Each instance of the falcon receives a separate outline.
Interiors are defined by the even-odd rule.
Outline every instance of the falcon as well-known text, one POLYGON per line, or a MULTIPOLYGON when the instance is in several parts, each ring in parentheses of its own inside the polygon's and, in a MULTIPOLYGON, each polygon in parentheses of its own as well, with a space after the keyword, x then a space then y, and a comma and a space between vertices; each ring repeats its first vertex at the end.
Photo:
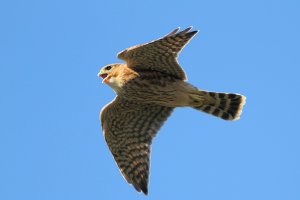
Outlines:
POLYGON ((129 184, 132 184, 137 191, 142 192, 147 195, 148 190, 150 159, 151 144, 154 137, 175 108, 178 107, 191 107, 195 109, 215 116, 225 120, 235 120, 239 119, 246 98, 242 95, 233 93, 213 92, 203 90, 196 87, 187 82, 186 76, 184 71, 177 60, 178 55, 182 49, 192 38, 199 31, 191 31, 192 26, 182 31, 177 28, 165 36, 151 42, 131 47, 119 52, 117 57, 127 63, 120 63, 110 64, 103 67, 97 75, 103 79, 103 82, 110 86, 116 92, 116 97, 110 103, 103 107, 100 113, 100 119, 104 136, 107 144, 123 176, 129 184))

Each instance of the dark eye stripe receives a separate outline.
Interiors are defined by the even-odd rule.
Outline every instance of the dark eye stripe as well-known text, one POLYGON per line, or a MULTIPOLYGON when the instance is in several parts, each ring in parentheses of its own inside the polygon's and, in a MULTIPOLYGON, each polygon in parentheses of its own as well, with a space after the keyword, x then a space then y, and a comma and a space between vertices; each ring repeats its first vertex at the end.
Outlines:
POLYGON ((113 67, 109 66, 108 66, 104 69, 107 70, 109 70, 113 67))

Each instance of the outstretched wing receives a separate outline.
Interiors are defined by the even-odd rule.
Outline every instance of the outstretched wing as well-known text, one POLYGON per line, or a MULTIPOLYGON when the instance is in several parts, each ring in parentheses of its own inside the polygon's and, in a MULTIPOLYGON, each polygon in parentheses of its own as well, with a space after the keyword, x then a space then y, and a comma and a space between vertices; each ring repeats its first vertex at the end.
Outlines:
POLYGON ((151 70, 162 72, 168 75, 173 76, 179 79, 185 80, 186 78, 185 74, 183 70, 179 64, 177 60, 178 55, 181 50, 188 42, 198 31, 190 31, 192 27, 190 27, 178 33, 179 28, 174 30, 165 36, 157 40, 148 43, 135 46, 128 48, 124 50, 118 54, 118 58, 126 61, 128 67, 132 68, 136 71, 151 70))
POLYGON ((109 148, 122 174, 127 181, 134 186, 137 191, 143 191, 146 195, 148 192, 148 186, 150 154, 150 147, 152 139, 171 113, 173 108, 149 104, 139 104, 127 101, 116 96, 116 99, 102 109, 100 116, 104 135, 109 148))

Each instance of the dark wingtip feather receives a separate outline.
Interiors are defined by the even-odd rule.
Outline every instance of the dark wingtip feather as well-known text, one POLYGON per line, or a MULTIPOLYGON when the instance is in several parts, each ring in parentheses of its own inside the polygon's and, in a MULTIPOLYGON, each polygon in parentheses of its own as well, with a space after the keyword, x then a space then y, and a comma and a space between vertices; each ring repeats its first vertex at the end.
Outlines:
POLYGON ((140 188, 145 195, 148 195, 148 191, 147 182, 145 180, 142 180, 141 184, 140 182, 140 188))
POLYGON ((180 32, 182 33, 186 33, 190 31, 193 27, 194 26, 189 26, 189 27, 185 29, 182 31, 180 32))
POLYGON ((134 184, 132 184, 136 190, 136 191, 141 192, 141 191, 140 187, 134 184))
POLYGON ((190 31, 193 27, 191 26, 178 33, 175 35, 183 35, 189 38, 193 37, 193 36, 199 32, 198 30, 190 31))
POLYGON ((145 195, 148 195, 148 185, 147 180, 143 179, 139 182, 137 183, 132 183, 132 184, 137 191, 140 192, 142 191, 145 195))
POLYGON ((194 26, 189 26, 189 27, 179 32, 178 32, 180 29, 180 27, 179 27, 175 29, 171 32, 166 35, 165 37, 170 36, 177 35, 181 34, 179 35, 185 35, 183 34, 188 35, 194 35, 198 32, 200 31, 198 30, 197 30, 189 32, 193 27, 194 26))
POLYGON ((144 190, 142 190, 145 195, 148 195, 148 189, 147 188, 144 190))
POLYGON ((194 31, 192 31, 185 34, 188 36, 193 36, 199 32, 200 31, 196 30, 194 31))
POLYGON ((172 31, 165 36, 164 37, 172 36, 173 35, 177 33, 180 29, 180 27, 178 27, 172 31))

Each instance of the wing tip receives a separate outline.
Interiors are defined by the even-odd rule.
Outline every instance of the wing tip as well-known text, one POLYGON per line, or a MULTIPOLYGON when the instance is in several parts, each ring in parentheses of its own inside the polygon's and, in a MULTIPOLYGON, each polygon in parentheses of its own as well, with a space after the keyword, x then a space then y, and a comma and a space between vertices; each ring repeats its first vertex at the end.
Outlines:
POLYGON ((198 33, 200 31, 198 30, 189 31, 194 27, 192 26, 190 26, 185 29, 179 32, 176 32, 176 34, 178 34, 192 36, 198 33))
POLYGON ((148 181, 144 179, 143 179, 140 184, 140 187, 142 191, 145 195, 148 195, 148 181))
POLYGON ((195 35, 200 31, 196 30, 194 31, 192 31, 185 34, 188 36, 194 37, 193 36, 195 35))
POLYGON ((195 34, 199 32, 199 30, 196 30, 189 32, 193 27, 194 26, 190 26, 185 29, 179 32, 178 32, 180 29, 180 27, 178 27, 176 28, 165 36, 163 37, 173 36, 171 35, 180 34, 186 34, 191 33, 195 34))
POLYGON ((186 33, 190 31, 193 27, 194 26, 189 26, 189 27, 185 29, 182 31, 180 32, 185 33, 186 33))
POLYGON ((137 183, 133 183, 133 182, 131 183, 138 192, 142 192, 146 195, 148 195, 148 185, 146 180, 142 180, 141 182, 137 183))
POLYGON ((173 31, 172 31, 168 33, 168 34, 163 37, 166 37, 171 36, 177 33, 180 29, 180 27, 175 28, 173 31))

